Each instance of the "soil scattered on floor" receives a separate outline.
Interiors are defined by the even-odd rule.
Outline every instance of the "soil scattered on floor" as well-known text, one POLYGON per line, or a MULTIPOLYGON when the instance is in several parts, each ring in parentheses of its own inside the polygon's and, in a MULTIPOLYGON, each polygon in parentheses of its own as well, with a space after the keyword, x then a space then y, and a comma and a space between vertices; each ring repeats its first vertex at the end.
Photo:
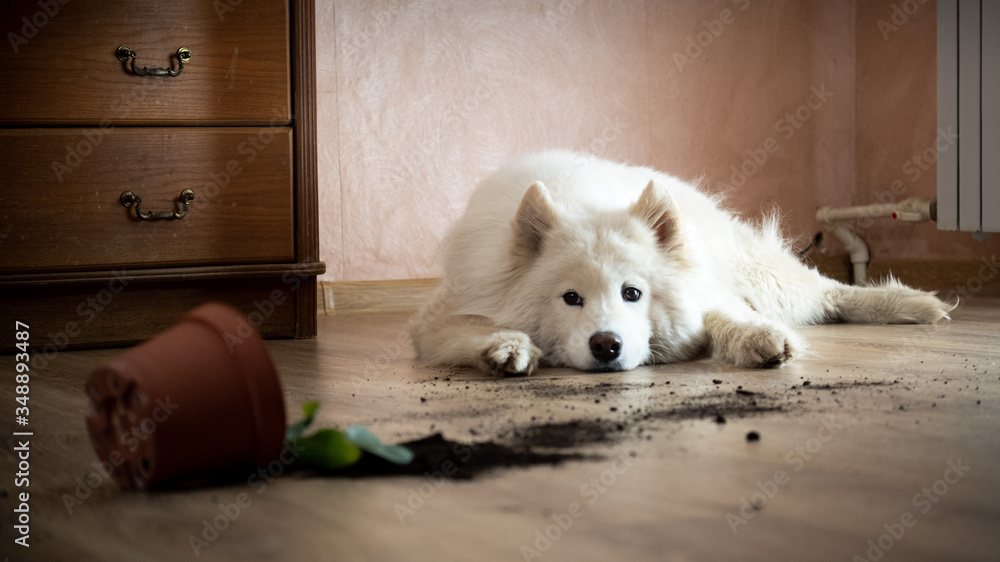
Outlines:
POLYGON ((575 396, 588 395, 598 396, 617 395, 632 391, 640 390, 654 386, 670 385, 669 381, 648 384, 620 382, 613 383, 605 382, 594 384, 568 385, 560 382, 556 379, 547 380, 538 378, 529 381, 526 385, 522 383, 521 388, 530 392, 537 397, 560 400, 575 396))
POLYGON ((809 380, 801 384, 802 388, 810 390, 836 390, 862 387, 885 386, 890 386, 898 384, 898 380, 892 381, 866 381, 840 382, 825 384, 812 384, 809 380))
MULTIPOLYGON (((658 432, 679 422, 704 420, 721 426, 735 420, 776 414, 787 415, 802 411, 830 399, 839 407, 839 391, 853 389, 881 394, 896 386, 909 390, 900 380, 861 380, 818 383, 806 377, 787 388, 746 389, 741 385, 729 390, 724 380, 711 377, 708 392, 692 395, 707 389, 671 380, 592 382, 582 378, 542 377, 510 379, 471 379, 455 381, 451 376, 420 382, 429 393, 416 396, 446 405, 451 394, 474 385, 486 385, 486 391, 496 398, 487 405, 410 412, 411 419, 429 421, 429 435, 403 444, 413 450, 417 458, 408 466, 399 466, 366 454, 357 465, 335 474, 351 477, 409 475, 468 480, 497 469, 560 464, 567 461, 602 460, 602 447, 612 447, 622 443, 652 439, 658 432), (447 440, 434 426, 442 422, 447 427, 462 424, 452 430, 483 441, 463 442, 447 440), (517 422, 499 404, 515 404, 523 411, 532 412, 530 423, 517 422), (576 417, 566 422, 565 411, 576 411, 576 417)), ((760 439, 760 433, 743 434, 749 443, 760 439)))
POLYGON ((415 458, 409 465, 396 465, 373 455, 364 455, 357 464, 332 474, 354 478, 410 475, 461 480, 470 480, 495 469, 525 467, 537 465, 558 465, 567 461, 603 459, 599 456, 557 451, 552 449, 569 449, 593 445, 605 445, 620 442, 628 436, 628 432, 649 422, 664 420, 672 421, 707 418, 719 423, 725 423, 726 418, 739 418, 787 410, 775 400, 764 393, 715 392, 706 395, 685 398, 678 407, 636 413, 625 419, 586 418, 559 423, 540 423, 514 427, 498 432, 496 441, 466 443, 449 440, 439 433, 401 444, 414 451, 415 458))
POLYGON ((709 418, 713 419, 718 423, 725 423, 726 418, 739 418, 755 415, 786 411, 786 407, 778 403, 778 400, 762 393, 745 391, 738 388, 734 393, 715 392, 700 396, 685 398, 679 406, 667 409, 651 411, 641 415, 639 419, 683 420, 709 418))
MULTIPOLYGON (((555 448, 568 448, 593 444, 615 442, 621 439, 621 433, 626 429, 624 424, 608 420, 598 419, 584 419, 561 423, 548 423, 528 426, 520 429, 515 429, 511 432, 514 439, 526 446, 532 447, 555 448)), ((499 437, 506 437, 504 433, 499 437)))
POLYGON ((407 465, 396 465, 374 455, 365 454, 355 465, 330 474, 357 478, 385 476, 427 476, 434 479, 445 478, 459 480, 469 480, 495 469, 533 466, 538 465, 558 465, 566 461, 581 460, 593 460, 598 457, 572 453, 539 453, 528 447, 513 447, 489 441, 476 443, 465 443, 447 440, 440 432, 420 439, 400 444, 414 451, 414 460, 407 465))

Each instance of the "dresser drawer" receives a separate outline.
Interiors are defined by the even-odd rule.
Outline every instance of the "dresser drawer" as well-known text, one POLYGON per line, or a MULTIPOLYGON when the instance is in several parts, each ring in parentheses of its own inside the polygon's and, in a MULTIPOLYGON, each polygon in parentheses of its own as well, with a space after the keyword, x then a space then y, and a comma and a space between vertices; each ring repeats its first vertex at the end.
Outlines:
POLYGON ((0 27, 8 38, 0 54, 0 125, 67 124, 290 124, 290 44, 288 3, 276 0, 174 0, 167 2, 111 2, 104 0, 3 0, 0 10, 0 27), (117 47, 123 44, 134 51, 136 68, 177 67, 177 49, 186 46, 192 55, 179 76, 138 76, 115 56, 117 47))
POLYGON ((0 204, 0 273, 50 272, 164 266, 295 262, 293 201, 292 130, 284 127, 197 128, 181 127, 103 129, 0 129, 0 168, 4 174, 0 204), (184 218, 145 221, 137 218, 135 207, 127 208, 120 202, 122 192, 131 191, 141 199, 140 211, 181 210, 180 195, 183 189, 192 189, 195 197, 184 218))

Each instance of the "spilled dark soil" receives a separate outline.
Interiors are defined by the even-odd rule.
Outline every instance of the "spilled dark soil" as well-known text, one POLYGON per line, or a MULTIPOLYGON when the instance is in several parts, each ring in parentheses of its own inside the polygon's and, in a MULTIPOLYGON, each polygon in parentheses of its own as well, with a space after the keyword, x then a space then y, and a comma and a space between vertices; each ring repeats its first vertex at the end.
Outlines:
POLYGON ((801 386, 802 389, 811 390, 834 390, 854 388, 880 386, 891 386, 899 383, 899 381, 868 381, 846 382, 841 382, 826 384, 813 385, 809 381, 805 381, 801 386))
MULTIPOLYGON (((404 467, 366 453, 355 466, 330 474, 355 478, 410 475, 459 480, 470 480, 495 470, 603 459, 601 447, 650 439, 668 424, 692 420, 709 420, 717 424, 726 424, 730 420, 776 414, 789 414, 815 406, 820 399, 814 391, 825 391, 839 408, 838 391, 868 388, 880 393, 902 381, 860 380, 815 384, 806 379, 783 389, 751 390, 714 378, 707 392, 689 395, 684 382, 665 380, 642 383, 627 381, 568 384, 558 378, 480 379, 462 380, 457 372, 417 383, 424 387, 418 395, 421 409, 409 414, 413 421, 430 421, 429 436, 402 443, 416 454, 414 461, 404 467), (447 404, 455 392, 467 391, 473 385, 488 385, 485 391, 496 397, 487 405, 443 411, 435 407, 438 402, 447 404), (463 420, 472 439, 467 442, 448 440, 435 427, 436 423, 463 420), (502 412, 513 404, 533 412, 530 423, 503 422, 502 412)), ((750 443, 762 437, 752 430, 745 438, 750 443)))
MULTIPOLYGON (((593 384, 570 385, 560 384, 547 384, 543 381, 531 381, 526 390, 541 398, 552 399, 564 399, 568 397, 585 395, 590 396, 605 396, 609 393, 617 394, 628 391, 641 389, 655 386, 655 382, 648 385, 636 383, 614 383, 604 382, 593 384)), ((669 384, 669 382, 660 384, 669 384)))
MULTIPOLYGON (((549 448, 570 448, 593 444, 601 444, 619 441, 625 428, 623 423, 600 419, 583 419, 560 423, 548 423, 531 425, 526 427, 513 429, 509 434, 513 439, 528 447, 549 448)), ((507 437, 508 432, 502 432, 499 437, 507 437)))
POLYGON ((792 406, 780 404, 778 399, 762 393, 747 391, 739 388, 732 392, 715 392, 695 397, 685 398, 678 407, 647 412, 640 419, 683 420, 713 418, 718 422, 727 418, 738 418, 769 413, 789 411, 792 406))
MULTIPOLYGON (((739 390, 729 392, 719 391, 683 399, 677 407, 635 411, 619 415, 615 419, 591 417, 559 423, 545 422, 509 427, 497 432, 495 440, 472 442, 451 441, 439 433, 400 444, 411 449, 415 455, 414 461, 407 465, 397 465, 366 453, 357 464, 331 474, 353 478, 410 475, 459 480, 469 480, 496 469, 527 467, 539 465, 558 465, 568 461, 599 460, 604 456, 566 451, 583 447, 614 444, 634 438, 641 438, 654 422, 712 418, 717 423, 725 423, 726 418, 736 418, 788 411, 788 407, 778 404, 778 400, 762 393, 739 390)), ((590 390, 608 390, 604 387, 596 386, 590 390)))
POLYGON ((445 439, 441 433, 401 444, 414 452, 414 460, 407 465, 396 465, 371 454, 364 454, 358 463, 333 474, 357 478, 363 477, 415 475, 462 480, 469 480, 494 469, 546 465, 555 465, 572 460, 588 460, 596 457, 573 453, 555 453, 535 451, 527 446, 515 447, 489 441, 476 443, 463 443, 445 439))

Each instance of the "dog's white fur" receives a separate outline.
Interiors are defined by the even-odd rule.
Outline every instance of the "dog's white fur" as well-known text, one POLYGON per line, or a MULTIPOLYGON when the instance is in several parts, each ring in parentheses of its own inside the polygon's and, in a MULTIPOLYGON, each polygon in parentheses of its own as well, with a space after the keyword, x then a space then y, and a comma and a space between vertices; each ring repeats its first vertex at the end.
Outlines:
POLYGON ((551 151, 520 157, 484 181, 473 193, 466 212, 443 241, 444 281, 433 298, 413 319, 411 333, 419 356, 432 365, 474 366, 495 374, 530 374, 539 366, 568 366, 583 370, 627 370, 645 364, 685 361, 709 354, 725 363, 746 367, 776 367, 798 355, 805 346, 790 326, 829 322, 934 323, 954 308, 930 294, 909 288, 891 279, 881 286, 853 287, 828 279, 792 256, 773 219, 756 228, 740 220, 691 184, 649 168, 629 166, 566 151, 551 151))

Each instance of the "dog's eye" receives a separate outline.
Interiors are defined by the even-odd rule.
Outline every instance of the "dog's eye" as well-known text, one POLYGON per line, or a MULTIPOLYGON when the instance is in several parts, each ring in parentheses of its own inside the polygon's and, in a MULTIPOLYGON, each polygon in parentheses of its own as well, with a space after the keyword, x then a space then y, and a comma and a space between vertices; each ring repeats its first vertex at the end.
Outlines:
POLYGON ((572 306, 583 306, 583 298, 574 291, 568 291, 563 295, 563 299, 566 304, 572 306))
POLYGON ((635 302, 639 300, 642 295, 641 291, 634 287, 625 287, 622 291, 622 297, 627 301, 631 302, 635 302))

